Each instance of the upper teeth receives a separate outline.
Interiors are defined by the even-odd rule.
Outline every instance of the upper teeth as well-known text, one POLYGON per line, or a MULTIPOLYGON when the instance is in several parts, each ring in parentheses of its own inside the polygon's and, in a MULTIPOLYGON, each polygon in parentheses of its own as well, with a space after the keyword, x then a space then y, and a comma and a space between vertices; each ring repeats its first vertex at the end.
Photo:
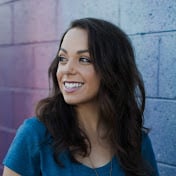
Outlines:
POLYGON ((65 82, 64 84, 66 88, 77 88, 83 85, 81 84, 83 83, 69 83, 65 82))

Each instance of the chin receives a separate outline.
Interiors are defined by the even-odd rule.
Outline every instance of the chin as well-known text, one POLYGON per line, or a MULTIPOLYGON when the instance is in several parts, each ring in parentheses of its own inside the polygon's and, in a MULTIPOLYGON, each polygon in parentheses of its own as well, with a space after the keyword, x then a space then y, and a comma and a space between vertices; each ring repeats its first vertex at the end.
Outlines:
POLYGON ((79 102, 75 100, 68 99, 64 99, 66 103, 70 105, 74 105, 79 104, 79 102))

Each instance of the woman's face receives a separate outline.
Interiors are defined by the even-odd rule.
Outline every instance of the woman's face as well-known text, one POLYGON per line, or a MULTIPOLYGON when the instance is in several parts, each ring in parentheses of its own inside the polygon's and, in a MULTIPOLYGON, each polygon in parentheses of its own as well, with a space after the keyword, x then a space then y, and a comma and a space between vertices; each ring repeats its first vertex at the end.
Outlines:
POLYGON ((90 58, 90 54, 88 50, 88 38, 87 31, 79 28, 72 28, 65 35, 58 54, 59 58, 59 62, 57 72, 56 74, 59 86, 60 89, 63 95, 65 102, 69 104, 76 105, 84 104, 93 102, 96 98, 99 89, 100 83, 100 79, 95 70, 93 63, 93 58, 90 58))

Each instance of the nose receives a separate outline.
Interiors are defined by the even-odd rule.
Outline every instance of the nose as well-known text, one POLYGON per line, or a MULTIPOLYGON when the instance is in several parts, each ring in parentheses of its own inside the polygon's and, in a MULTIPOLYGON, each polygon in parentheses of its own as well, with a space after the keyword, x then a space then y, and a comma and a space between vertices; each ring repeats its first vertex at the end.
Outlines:
POLYGON ((65 65, 61 66, 64 73, 69 74, 75 74, 77 69, 77 67, 75 61, 73 59, 69 59, 65 65))

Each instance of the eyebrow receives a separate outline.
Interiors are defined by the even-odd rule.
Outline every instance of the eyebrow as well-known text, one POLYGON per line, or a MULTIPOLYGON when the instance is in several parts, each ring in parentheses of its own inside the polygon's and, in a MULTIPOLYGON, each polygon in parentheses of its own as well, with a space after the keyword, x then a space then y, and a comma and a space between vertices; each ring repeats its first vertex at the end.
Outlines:
MULTIPOLYGON (((78 49, 77 54, 80 54, 85 53, 90 51, 87 49, 83 50, 79 50, 78 49)), ((59 51, 62 51, 66 53, 67 54, 68 53, 66 49, 62 48, 61 47, 59 51)))

